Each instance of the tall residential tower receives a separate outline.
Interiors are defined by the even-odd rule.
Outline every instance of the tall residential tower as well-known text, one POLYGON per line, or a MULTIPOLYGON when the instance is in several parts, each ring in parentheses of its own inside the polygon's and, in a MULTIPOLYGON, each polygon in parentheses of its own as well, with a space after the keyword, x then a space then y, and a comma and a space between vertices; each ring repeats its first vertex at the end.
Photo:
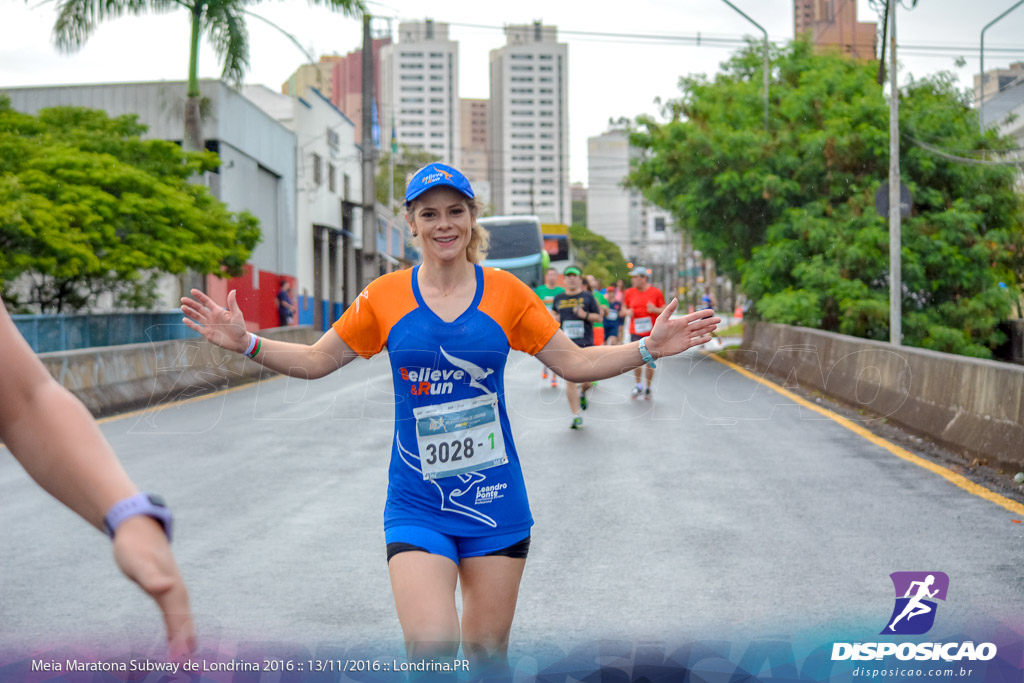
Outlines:
POLYGON ((460 127, 461 109, 458 91, 459 56, 458 43, 448 39, 448 24, 428 20, 421 22, 400 23, 398 42, 381 49, 382 84, 381 103, 381 124, 382 146, 386 147, 393 127, 398 143, 429 151, 445 163, 460 166, 460 127))
POLYGON ((530 25, 512 25, 505 27, 507 45, 490 53, 490 82, 491 106, 488 138, 492 200, 496 214, 535 214, 547 223, 571 223, 571 196, 568 167, 568 78, 567 45, 557 42, 557 28, 537 23, 530 25))

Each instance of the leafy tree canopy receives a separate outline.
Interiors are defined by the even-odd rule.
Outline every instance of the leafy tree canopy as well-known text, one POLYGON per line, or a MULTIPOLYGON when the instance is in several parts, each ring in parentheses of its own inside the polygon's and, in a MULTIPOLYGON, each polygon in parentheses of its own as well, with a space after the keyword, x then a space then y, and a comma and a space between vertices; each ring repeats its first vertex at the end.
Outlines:
POLYGON ((173 142, 140 139, 146 128, 133 116, 109 117, 102 111, 68 107, 45 109, 35 117, 14 111, 6 98, 0 97, 0 287, 25 275, 29 294, 19 300, 22 307, 42 312, 66 312, 88 309, 102 291, 112 293, 118 306, 138 309, 156 304, 155 281, 160 273, 181 273, 190 270, 205 274, 238 275, 260 238, 257 219, 246 212, 232 213, 203 186, 188 183, 191 176, 218 168, 219 158, 210 152, 186 153, 173 142))
MULTIPOLYGON (((393 193, 394 205, 389 208, 399 216, 403 211, 406 184, 409 177, 421 168, 429 163, 439 161, 439 157, 424 149, 400 145, 398 154, 394 155, 393 186, 393 193)), ((390 152, 384 152, 378 160, 377 175, 375 181, 377 201, 386 206, 388 201, 388 186, 391 173, 390 165, 392 156, 390 152)))
MULTIPOLYGON (((877 214, 873 196, 888 180, 889 111, 886 98, 874 79, 877 63, 860 62, 835 55, 814 55, 808 43, 796 42, 772 54, 770 132, 763 127, 762 48, 754 44, 734 56, 712 83, 701 77, 681 79, 682 97, 665 105, 666 123, 641 116, 630 139, 644 154, 628 180, 655 203, 672 211, 693 235, 694 243, 755 300, 757 313, 766 320, 819 328, 873 339, 888 340, 888 217, 877 214)), ((910 83, 900 95, 901 177, 914 196, 913 215, 902 220, 903 331, 905 344, 987 358, 1004 339, 997 326, 1009 313, 1010 300, 1000 281, 1018 290, 1024 278, 1024 238, 1021 197, 1014 191, 1018 170, 1010 165, 958 161, 925 149, 918 141, 965 156, 965 150, 987 150, 989 159, 1016 144, 991 132, 979 134, 977 116, 947 73, 910 83)))
POLYGON ((597 276, 606 285, 615 283, 619 278, 628 281, 628 269, 626 261, 617 245, 602 236, 590 231, 585 225, 575 224, 570 227, 569 231, 574 258, 585 274, 597 276))

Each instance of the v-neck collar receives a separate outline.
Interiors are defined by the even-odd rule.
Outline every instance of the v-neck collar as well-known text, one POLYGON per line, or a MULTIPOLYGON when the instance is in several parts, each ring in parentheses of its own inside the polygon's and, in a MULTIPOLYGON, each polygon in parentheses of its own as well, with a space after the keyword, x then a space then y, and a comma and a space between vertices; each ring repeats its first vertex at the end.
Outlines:
POLYGON ((413 268, 412 275, 412 286, 414 295, 418 305, 423 309, 437 321, 443 324, 449 325, 463 322, 467 318, 475 312, 482 297, 483 289, 483 275, 481 266, 473 263, 476 281, 476 288, 474 297, 469 306, 452 321, 446 321, 439 316, 424 300, 418 283, 418 273, 420 266, 419 264, 413 268))

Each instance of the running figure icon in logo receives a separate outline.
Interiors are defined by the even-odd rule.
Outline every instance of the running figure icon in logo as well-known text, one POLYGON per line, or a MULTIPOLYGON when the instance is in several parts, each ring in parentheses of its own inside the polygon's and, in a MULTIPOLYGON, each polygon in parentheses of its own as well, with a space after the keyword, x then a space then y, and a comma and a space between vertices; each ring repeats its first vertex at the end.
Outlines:
POLYGON ((880 634, 922 635, 930 630, 934 622, 937 604, 932 598, 945 601, 949 583, 949 577, 943 572, 894 572, 890 576, 894 584, 896 595, 895 605, 887 627, 880 634))

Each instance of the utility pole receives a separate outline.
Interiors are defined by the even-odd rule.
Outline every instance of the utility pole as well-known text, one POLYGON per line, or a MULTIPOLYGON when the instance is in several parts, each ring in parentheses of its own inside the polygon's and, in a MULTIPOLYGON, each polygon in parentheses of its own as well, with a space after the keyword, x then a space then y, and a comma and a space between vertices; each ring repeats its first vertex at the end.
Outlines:
POLYGON ((363 204, 362 255, 359 274, 360 287, 364 287, 378 275, 379 268, 377 264, 377 232, 375 178, 375 149, 373 139, 373 110, 374 88, 373 41, 371 31, 371 16, 367 13, 363 14, 363 45, 361 59, 362 73, 362 114, 361 121, 362 129, 361 142, 363 185, 363 204))
POLYGON ((899 96, 897 78, 896 29, 897 0, 889 0, 891 6, 889 11, 890 27, 890 130, 889 214, 890 286, 890 343, 895 346, 900 346, 902 337, 901 326, 901 215, 899 122, 898 116, 899 96))

